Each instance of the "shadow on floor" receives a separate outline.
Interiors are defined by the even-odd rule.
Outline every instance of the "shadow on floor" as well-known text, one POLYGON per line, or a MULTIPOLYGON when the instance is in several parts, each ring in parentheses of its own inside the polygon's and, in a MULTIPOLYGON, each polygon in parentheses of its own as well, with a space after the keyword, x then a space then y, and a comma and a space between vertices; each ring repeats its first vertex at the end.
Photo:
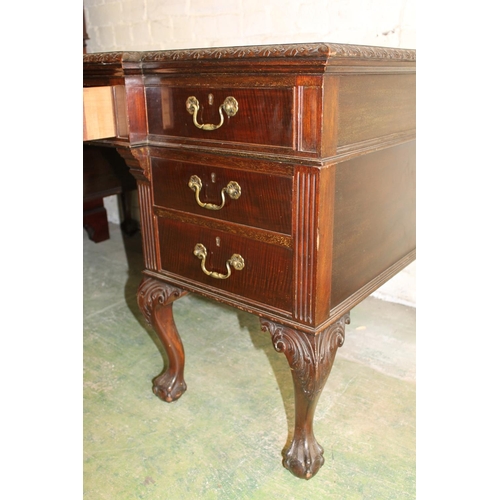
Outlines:
POLYGON ((191 294, 174 303, 174 315, 186 352, 186 379, 189 389, 177 402, 168 404, 161 401, 151 392, 151 381, 168 363, 163 347, 140 313, 135 296, 142 277, 142 257, 140 237, 122 238, 118 226, 110 225, 111 241, 95 244, 84 237, 84 493, 86 500, 111 499, 276 499, 415 499, 415 309, 368 298, 353 310, 345 344, 339 351, 316 410, 315 435, 325 450, 325 465, 314 478, 306 482, 294 477, 282 467, 280 452, 292 436, 294 417, 294 399, 292 378, 285 355, 275 352, 268 332, 262 332, 258 317, 191 294))

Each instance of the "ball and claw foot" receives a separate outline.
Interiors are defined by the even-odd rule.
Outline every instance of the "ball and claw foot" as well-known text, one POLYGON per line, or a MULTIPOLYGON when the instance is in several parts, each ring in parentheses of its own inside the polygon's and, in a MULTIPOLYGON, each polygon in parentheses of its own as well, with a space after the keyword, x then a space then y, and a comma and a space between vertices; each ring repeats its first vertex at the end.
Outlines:
POLYGON ((283 466, 296 476, 302 479, 311 479, 319 470, 324 465, 323 449, 314 439, 313 443, 308 442, 304 439, 293 441, 289 448, 283 450, 283 466))
POLYGON ((153 393, 162 400, 169 403, 175 401, 180 398, 187 388, 187 386, 184 380, 174 376, 167 372, 166 372, 153 379, 153 393))

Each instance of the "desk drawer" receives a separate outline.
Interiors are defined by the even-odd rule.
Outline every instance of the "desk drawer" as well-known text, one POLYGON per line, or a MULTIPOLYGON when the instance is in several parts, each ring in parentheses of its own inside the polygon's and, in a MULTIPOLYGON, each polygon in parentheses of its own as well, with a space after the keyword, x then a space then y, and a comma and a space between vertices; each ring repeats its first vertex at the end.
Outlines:
POLYGON ((291 176, 280 176, 185 162, 152 158, 152 180, 154 205, 161 208, 173 209, 264 229, 290 235, 291 231, 291 216, 293 181, 291 176))
POLYGON ((147 87, 146 94, 149 134, 155 136, 171 136, 188 140, 215 142, 218 147, 224 147, 226 142, 245 144, 275 146, 293 148, 293 130, 294 92, 293 87, 253 88, 232 87, 212 88, 208 83, 201 87, 177 87, 168 85, 147 87))
POLYGON ((292 250, 286 247, 267 243, 209 228, 170 219, 160 216, 158 220, 159 241, 161 260, 161 270, 206 285, 289 312, 292 304, 292 250), (239 256, 244 267, 240 270, 237 259, 229 266, 230 276, 225 279, 207 275, 202 268, 211 273, 217 273, 222 276, 228 274, 227 262, 235 255, 239 256), (203 249, 202 244, 207 254, 203 260, 203 249), (199 255, 194 255, 197 247, 199 255))

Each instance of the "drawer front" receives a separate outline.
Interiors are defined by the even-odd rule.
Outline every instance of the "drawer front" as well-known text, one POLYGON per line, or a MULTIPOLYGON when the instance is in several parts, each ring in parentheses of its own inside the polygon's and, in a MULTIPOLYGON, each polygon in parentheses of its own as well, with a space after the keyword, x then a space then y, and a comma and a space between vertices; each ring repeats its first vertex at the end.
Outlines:
POLYGON ((161 208, 172 209, 255 227, 291 235, 291 215, 293 180, 291 176, 279 176, 200 164, 152 158, 152 177, 154 205, 161 208))
POLYGON ((161 271, 165 271, 223 291, 256 301, 287 312, 291 312, 292 296, 292 251, 287 247, 266 243, 204 227, 160 217, 158 221, 159 240, 161 259, 161 271), (229 277, 225 279, 207 275, 202 266, 210 273, 217 273, 222 276, 228 274, 227 263, 233 255, 240 256, 244 265, 243 269, 238 269, 238 259, 234 259, 234 264, 229 266, 231 273, 229 277), (201 244, 206 250, 206 256, 203 260, 203 249, 199 250, 201 244), (194 252, 198 245, 198 257, 194 252))
POLYGON ((155 86, 146 88, 146 94, 149 134, 156 136, 170 136, 199 141, 216 141, 218 147, 225 147, 225 142, 293 148, 293 127, 294 93, 293 87, 285 88, 251 88, 229 87, 222 88, 155 86))

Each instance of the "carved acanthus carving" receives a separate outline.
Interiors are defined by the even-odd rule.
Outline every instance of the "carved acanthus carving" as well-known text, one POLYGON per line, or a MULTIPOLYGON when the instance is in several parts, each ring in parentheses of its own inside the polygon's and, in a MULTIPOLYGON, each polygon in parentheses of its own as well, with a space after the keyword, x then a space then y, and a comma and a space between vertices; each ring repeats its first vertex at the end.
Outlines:
POLYGON ((83 58, 83 63, 115 64, 120 63, 123 61, 140 61, 141 56, 142 52, 103 52, 97 53, 85 54, 83 58))
POLYGON ((317 58, 346 58, 392 60, 403 61, 416 61, 416 50, 329 43, 309 43, 307 44, 288 44, 264 46, 226 47, 160 51, 138 52, 100 53, 84 55, 84 63, 104 63, 110 64, 124 61, 131 62, 155 62, 172 60, 176 61, 187 60, 228 59, 255 58, 298 58, 302 57, 317 58))
POLYGON ((401 61, 414 61, 416 57, 414 50, 364 46, 328 43, 312 43, 308 44, 287 44, 266 46, 226 47, 199 49, 162 51, 144 53, 141 61, 188 60, 213 59, 267 58, 319 57, 330 58, 352 58, 375 59, 395 59, 401 61))
POLYGON ((304 396, 311 401, 317 394, 321 392, 328 377, 337 349, 343 345, 345 336, 345 324, 349 324, 349 313, 316 336, 310 335, 267 320, 261 320, 262 328, 271 334, 274 347, 277 352, 285 353, 295 378, 300 382, 304 396))
POLYGON ((138 304, 148 324, 154 326, 153 316, 155 308, 158 306, 166 305, 179 298, 187 292, 153 278, 145 277, 140 284, 137 294, 137 298, 138 304))

